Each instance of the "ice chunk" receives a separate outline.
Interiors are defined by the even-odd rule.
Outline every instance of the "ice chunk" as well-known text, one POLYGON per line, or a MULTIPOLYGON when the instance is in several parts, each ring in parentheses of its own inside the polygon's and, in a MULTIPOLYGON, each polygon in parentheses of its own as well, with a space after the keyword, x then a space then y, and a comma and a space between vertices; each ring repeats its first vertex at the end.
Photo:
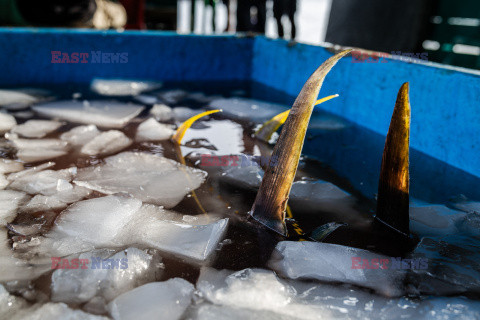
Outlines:
POLYGON ((243 120, 248 120, 257 123, 263 123, 269 120, 276 115, 290 109, 285 106, 281 105, 258 100, 243 98, 226 98, 224 99, 218 99, 211 102, 208 108, 213 109, 222 109, 224 114, 234 119, 243 120))
POLYGON ((41 120, 30 120, 22 124, 15 126, 12 130, 12 132, 24 137, 29 138, 42 138, 48 134, 60 128, 63 124, 57 121, 41 120))
POLYGON ((122 80, 110 79, 94 79, 91 84, 91 90, 101 95, 108 96, 134 96, 139 94, 143 92, 153 90, 161 87, 163 85, 157 82, 143 81, 122 80))
POLYGON ((62 150, 58 149, 44 149, 36 148, 34 149, 20 149, 17 153, 17 157, 23 161, 28 163, 31 162, 37 162, 57 158, 63 156, 67 154, 67 149, 62 150))
POLYGON ((47 239, 43 239, 38 251, 47 253, 52 256, 63 256, 80 252, 92 250, 96 248, 113 248, 134 245, 140 245, 199 262, 207 261, 214 252, 216 247, 226 231, 229 219, 223 219, 207 225, 192 225, 167 220, 173 219, 179 220, 178 215, 166 211, 152 205, 142 205, 138 199, 115 195, 77 202, 66 209, 60 215, 51 231, 46 235, 47 239))
POLYGON ((30 197, 23 192, 16 191, 10 190, 0 190, 0 225, 5 225, 5 224, 13 221, 17 214, 18 207, 22 205, 28 201, 30 197))
POLYGON ((475 211, 466 215, 464 219, 460 221, 458 225, 458 229, 460 230, 460 233, 473 236, 479 239, 480 239, 480 212, 475 211))
POLYGON ((160 314, 162 319, 167 319, 171 320, 180 319, 182 315, 190 304, 193 294, 194 289, 193 285, 181 278, 174 278, 167 281, 150 283, 144 285, 121 295, 111 302, 109 306, 111 315, 115 320, 144 319, 151 319, 158 318, 160 314))
POLYGON ((39 99, 33 95, 19 90, 0 90, 0 106, 9 109, 21 109, 38 102, 39 99))
POLYGON ((427 259, 428 263, 428 269, 413 269, 412 271, 418 291, 425 294, 442 295, 447 295, 468 292, 480 292, 480 240, 466 236, 456 235, 452 235, 439 238, 423 237, 411 255, 410 259, 427 259))
POLYGON ((132 224, 132 229, 129 234, 136 232, 137 241, 149 247, 155 248, 170 254, 183 257, 196 262, 207 262, 213 254, 218 244, 223 238, 226 232, 228 223, 228 219, 223 219, 210 224, 205 225, 178 223, 154 219, 143 218, 141 222, 132 224), (150 224, 145 222, 150 220, 150 224))
POLYGON ((134 101, 135 99, 136 101, 146 105, 154 105, 158 101, 157 97, 149 95, 139 95, 134 97, 134 101))
POLYGON ((173 109, 168 106, 164 104, 156 104, 151 108, 150 113, 156 120, 162 122, 166 122, 172 120, 173 116, 173 109))
POLYGON ((480 213, 480 202, 470 201, 464 197, 462 195, 459 199, 451 204, 454 208, 462 211, 470 213, 471 212, 475 212, 480 213))
POLYGON ((6 188, 8 186, 9 182, 6 178, 5 175, 4 175, 0 173, 0 190, 2 190, 6 188))
POLYGON ((63 133, 60 137, 60 139, 66 141, 72 145, 77 146, 84 145, 92 140, 100 134, 100 132, 95 125, 87 125, 85 126, 79 126, 74 128, 67 132, 63 133))
POLYGON ((228 169, 225 173, 221 175, 221 181, 223 181, 234 186, 250 190, 254 189, 258 189, 261 183, 264 173, 260 166, 254 165, 243 167, 235 167, 228 169))
POLYGON ((22 309, 26 308, 27 304, 24 300, 9 293, 1 283, 0 286, 0 319, 11 319, 15 315, 22 309))
POLYGON ((16 118, 25 119, 29 119, 34 117, 35 115, 34 111, 26 110, 24 111, 18 111, 11 114, 16 118))
POLYGON ((246 269, 238 272, 226 271, 218 271, 207 268, 203 268, 197 283, 197 288, 200 292, 202 297, 215 304, 205 303, 190 309, 187 315, 186 319, 226 319, 230 320, 257 319, 270 319, 274 320, 283 319, 415 319, 457 319, 457 316, 478 317, 480 302, 462 298, 437 298, 433 297, 416 299, 401 298, 391 299, 363 290, 343 286, 324 284, 317 285, 310 282, 286 281, 277 279, 271 271, 255 269, 246 269))
POLYGON ((166 158, 144 153, 129 152, 125 152, 105 159, 106 163, 102 165, 80 169, 74 182, 78 185, 82 186, 107 194, 112 194, 120 192, 126 192, 143 201, 171 208, 178 204, 189 192, 199 187, 203 182, 206 176, 206 172, 182 165, 166 158))
POLYGON ((419 237, 428 236, 446 235, 458 233, 457 224, 466 217, 466 213, 464 212, 450 209, 442 205, 421 205, 410 206, 410 228, 411 232, 418 235, 419 237))
POLYGON ((17 280, 19 281, 24 280, 31 280, 37 278, 43 273, 50 271, 50 263, 35 262, 31 262, 20 259, 15 256, 9 242, 8 243, 7 229, 4 228, 0 228, 0 282, 5 282, 17 280))
POLYGON ((205 303, 191 310, 188 319, 191 320, 208 320, 212 319, 221 320, 242 320, 246 319, 253 320, 297 320, 301 318, 293 316, 279 314, 271 311, 244 309, 240 307, 219 306, 205 303))
MULTIPOLYGON (((288 319, 295 318, 301 314, 303 319, 315 319, 319 318, 318 312, 309 306, 300 304, 295 298, 295 290, 290 286, 280 281, 272 271, 260 269, 247 269, 235 272, 226 270, 220 271, 209 268, 202 268, 200 276, 197 282, 197 288, 207 300, 215 304, 233 308, 240 308, 244 309, 243 314, 248 316, 248 310, 255 310, 255 312, 259 312, 268 319, 273 319, 275 313, 281 319, 288 319)), ((324 314, 321 316, 326 316, 329 314, 324 314)))
POLYGON ((3 174, 9 173, 18 172, 23 170, 24 168, 23 164, 17 161, 5 159, 1 158, 3 159, 0 159, 0 173, 5 173, 3 174))
POLYGON ((205 111, 204 109, 194 109, 186 107, 176 107, 174 108, 173 109, 173 115, 176 121, 181 122, 183 122, 192 117, 205 111))
MULTIPOLYGON (((124 227, 131 222, 135 214, 140 208, 142 204, 140 200, 122 196, 108 196, 78 202, 72 205, 62 212, 55 222, 55 226, 46 236, 55 239, 69 238, 78 239, 75 241, 85 242, 85 247, 94 249, 94 245, 98 247, 118 247, 119 244, 115 242, 115 238, 120 235, 124 227)), ((78 252, 76 248, 71 252, 67 246, 58 250, 68 250, 64 252, 60 251, 58 256, 62 256, 78 252)))
POLYGON ((115 153, 124 149, 131 145, 132 141, 120 131, 114 130, 109 130, 111 131, 104 132, 94 138, 86 144, 81 148, 81 153, 92 156, 95 155, 106 155, 110 154, 115 153))
POLYGON ((281 276, 292 279, 313 279, 328 282, 339 282, 352 284, 372 289, 387 296, 398 296, 404 294, 403 282, 405 275, 405 270, 393 269, 388 264, 391 258, 365 250, 333 244, 312 242, 305 241, 301 242, 282 241, 278 243, 269 263, 269 266, 281 276), (363 259, 370 261, 377 258, 377 264, 369 266, 373 268, 356 268, 363 265, 363 259))
POLYGON ((74 187, 69 183, 76 173, 77 169, 75 166, 70 168, 56 171, 52 170, 45 170, 22 176, 16 179, 10 184, 10 188, 26 192, 30 194, 42 194, 48 196, 56 195, 57 193, 71 190, 74 187))
POLYGON ((106 301, 110 301, 119 295, 132 289, 138 286, 155 280, 161 276, 162 269, 160 268, 161 260, 157 255, 154 256, 136 248, 132 247, 117 253, 111 250, 97 250, 83 253, 78 256, 79 261, 83 260, 89 261, 83 266, 76 269, 58 269, 53 272, 51 288, 52 290, 52 300, 57 302, 74 303, 81 303, 86 302, 97 296, 103 297, 106 301))
POLYGON ((74 185, 70 190, 70 188, 66 190, 58 192, 52 196, 36 195, 25 205, 20 208, 22 212, 30 212, 28 213, 36 212, 52 210, 57 210, 66 208, 70 204, 81 200, 88 196, 92 191, 86 188, 74 185))
POLYGON ((100 127, 111 128, 123 128, 127 123, 141 112, 144 108, 143 106, 111 101, 86 101, 82 102, 76 101, 59 101, 40 105, 33 107, 33 110, 43 116, 62 119, 72 122, 86 124, 93 124, 100 127))
POLYGON ((35 162, 52 159, 58 157, 65 155, 68 151, 68 143, 64 141, 57 139, 24 139, 12 138, 13 145, 18 149, 17 153, 17 157, 23 161, 28 162, 35 162))
POLYGON ((25 177, 32 174, 37 173, 44 170, 52 167, 55 166, 55 162, 48 162, 40 165, 29 168, 15 173, 11 173, 7 178, 9 181, 13 181, 23 177, 25 177))
POLYGON ((166 140, 170 138, 175 132, 171 126, 159 123, 154 118, 150 118, 139 125, 136 135, 135 140, 138 141, 157 141, 166 140))
POLYGON ((23 314, 21 318, 25 320, 49 320, 53 319, 74 320, 108 320, 109 318, 107 317, 89 314, 80 310, 74 310, 69 308, 66 304, 62 303, 47 303, 38 308, 32 308, 33 311, 27 314, 23 314))
POLYGON ((175 89, 173 90, 169 90, 159 93, 160 98, 165 102, 169 104, 175 104, 182 100, 183 99, 189 95, 186 91, 179 89, 175 89))
POLYGON ((0 112, 0 134, 5 134, 3 133, 7 132, 17 125, 17 123, 15 119, 12 115, 6 113, 0 112))

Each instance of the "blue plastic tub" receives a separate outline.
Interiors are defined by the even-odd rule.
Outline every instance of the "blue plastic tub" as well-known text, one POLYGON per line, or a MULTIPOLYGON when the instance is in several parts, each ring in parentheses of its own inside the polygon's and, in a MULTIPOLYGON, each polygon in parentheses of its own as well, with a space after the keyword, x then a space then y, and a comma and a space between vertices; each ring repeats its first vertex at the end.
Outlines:
MULTIPOLYGON (((452 195, 463 194, 472 199, 480 200, 479 178, 480 172, 480 73, 433 64, 408 63, 390 58, 381 63, 357 63, 351 58, 344 58, 328 75, 320 95, 325 96, 338 93, 340 97, 319 107, 329 112, 340 116, 365 129, 352 128, 338 131, 309 131, 304 153, 324 161, 342 175, 367 196, 372 197, 376 191, 383 145, 398 90, 403 82, 410 82, 410 96, 412 108, 411 150, 411 187, 413 196, 430 201, 445 201, 452 195)), ((332 54, 327 48, 300 44, 289 46, 287 42, 259 37, 178 35, 174 33, 146 32, 126 32, 50 29, 18 29, 0 28, 0 85, 5 87, 71 83, 85 84, 96 78, 128 78, 167 81, 249 81, 254 94, 261 95, 263 90, 278 92, 277 100, 291 104, 310 74, 332 54), (90 53, 89 63, 52 63, 52 51, 67 53, 90 53), (107 53, 105 61, 91 61, 93 52, 107 53), (112 54, 126 54, 127 61, 111 63, 112 54)))

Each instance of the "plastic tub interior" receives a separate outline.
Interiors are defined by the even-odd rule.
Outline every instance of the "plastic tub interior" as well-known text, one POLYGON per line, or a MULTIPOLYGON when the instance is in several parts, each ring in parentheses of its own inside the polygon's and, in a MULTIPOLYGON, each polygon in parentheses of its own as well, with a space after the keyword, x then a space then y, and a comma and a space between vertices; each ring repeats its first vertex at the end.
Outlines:
MULTIPOLYGON (((444 202, 453 196, 462 194, 473 200, 480 200, 480 74, 474 71, 427 63, 409 63, 390 58, 383 63, 356 63, 350 58, 343 58, 326 78, 320 96, 338 93, 340 97, 320 106, 324 110, 352 122, 366 130, 350 130, 348 126, 342 130, 308 130, 303 153, 325 162, 365 195, 372 198, 376 193, 383 146, 399 87, 405 82, 410 82, 410 100, 412 108, 411 133, 411 196, 431 202, 444 202)), ((11 87, 69 83, 88 84, 93 78, 116 78, 164 81, 248 81, 252 93, 259 93, 266 88, 277 93, 275 100, 291 105, 310 74, 332 54, 327 48, 302 44, 290 45, 282 40, 273 40, 262 37, 178 35, 174 33, 130 31, 126 32, 52 29, 0 28, 0 87, 11 87), (128 63, 84 63, 70 64, 52 63, 52 50, 70 53, 93 52, 128 53, 128 63)))

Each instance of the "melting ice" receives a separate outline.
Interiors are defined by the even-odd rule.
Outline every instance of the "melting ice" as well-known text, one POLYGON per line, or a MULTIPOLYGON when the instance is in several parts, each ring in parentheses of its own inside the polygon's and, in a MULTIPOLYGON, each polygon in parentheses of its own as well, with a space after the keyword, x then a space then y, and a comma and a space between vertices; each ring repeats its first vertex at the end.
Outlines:
POLYGON ((39 114, 46 117, 56 118, 66 120, 74 123, 89 124, 93 124, 100 127, 111 128, 123 128, 128 122, 139 114, 145 108, 139 105, 110 101, 93 100, 91 101, 58 101, 35 106, 31 108, 39 114))
POLYGON ((169 159, 146 153, 125 152, 105 159, 105 164, 93 167, 79 169, 75 182, 78 185, 107 194, 113 194, 119 192, 126 192, 143 201, 171 208, 178 204, 189 192, 197 188, 203 183, 207 172, 182 165, 169 159))

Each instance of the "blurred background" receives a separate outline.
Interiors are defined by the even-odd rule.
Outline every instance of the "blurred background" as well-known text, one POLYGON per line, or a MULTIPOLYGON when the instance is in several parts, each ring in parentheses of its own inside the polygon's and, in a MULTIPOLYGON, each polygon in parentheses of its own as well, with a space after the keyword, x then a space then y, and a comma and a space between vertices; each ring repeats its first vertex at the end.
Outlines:
POLYGON ((274 0, 64 0, 0 0, 0 25, 7 26, 68 27, 79 28, 158 30, 171 30, 179 33, 216 34, 240 32, 265 35, 272 38, 283 38, 287 40, 310 44, 329 43, 398 55, 410 55, 425 60, 480 70, 480 1, 476 0, 274 0))

